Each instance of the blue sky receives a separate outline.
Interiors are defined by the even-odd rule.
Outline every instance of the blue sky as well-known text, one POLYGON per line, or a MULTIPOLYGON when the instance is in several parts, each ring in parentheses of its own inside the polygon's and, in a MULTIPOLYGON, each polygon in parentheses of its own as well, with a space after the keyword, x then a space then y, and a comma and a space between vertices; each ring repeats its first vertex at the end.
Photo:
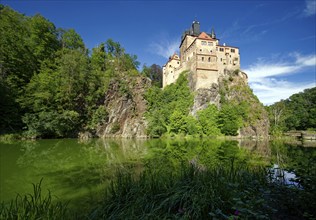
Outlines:
POLYGON ((138 60, 143 64, 150 65, 154 63, 162 65, 166 62, 169 55, 178 50, 181 35, 184 30, 188 29, 195 18, 201 23, 201 31, 210 32, 213 26, 220 42, 228 45, 240 47, 241 69, 248 74, 250 86, 263 104, 271 104, 282 99, 286 99, 292 94, 316 86, 316 32, 316 0, 309 0, 249 1, 232 0, 228 1, 102 1, 87 1, 82 0, 72 1, 51 0, 43 1, 6 1, 0 0, 1 3, 29 16, 39 13, 59 27, 67 29, 72 27, 81 35, 87 47, 91 49, 110 38, 119 42, 125 48, 127 52, 138 56, 138 60))

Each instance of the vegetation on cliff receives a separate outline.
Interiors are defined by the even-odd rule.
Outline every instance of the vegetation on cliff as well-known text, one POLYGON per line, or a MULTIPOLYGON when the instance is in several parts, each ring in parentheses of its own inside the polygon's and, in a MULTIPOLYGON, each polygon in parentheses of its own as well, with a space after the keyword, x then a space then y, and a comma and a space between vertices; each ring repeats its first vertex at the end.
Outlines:
POLYGON ((268 118, 268 114, 266 110, 263 105, 255 95, 244 78, 244 74, 238 70, 233 71, 227 71, 225 76, 219 79, 220 105, 224 115, 232 115, 225 118, 227 123, 231 122, 231 126, 235 126, 234 132, 230 132, 230 135, 236 135, 238 127, 240 135, 245 136, 264 137, 268 136, 269 122, 268 118))
POLYGON ((218 90, 214 92, 220 95, 220 100, 218 104, 219 108, 214 104, 210 104, 210 99, 206 107, 197 111, 194 117, 191 110, 194 103, 195 93, 190 90, 188 78, 189 72, 183 72, 175 83, 169 85, 162 90, 156 87, 152 87, 145 95, 148 105, 148 111, 146 115, 149 122, 148 132, 150 136, 156 137, 164 134, 172 136, 178 134, 200 136, 217 136, 224 135, 235 136, 239 134, 253 136, 263 136, 267 135, 267 131, 269 124, 268 122, 261 127, 258 125, 262 120, 265 121, 267 117, 267 113, 262 105, 244 80, 234 73, 220 80, 218 90), (258 133, 251 133, 243 131, 250 126, 255 127, 258 133))

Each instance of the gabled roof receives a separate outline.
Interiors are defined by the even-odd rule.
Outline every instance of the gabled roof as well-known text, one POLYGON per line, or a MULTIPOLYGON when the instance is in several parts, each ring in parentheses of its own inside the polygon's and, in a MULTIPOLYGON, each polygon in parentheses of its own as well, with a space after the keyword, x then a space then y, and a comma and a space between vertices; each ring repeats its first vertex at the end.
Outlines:
POLYGON ((215 41, 218 39, 215 39, 210 36, 204 32, 200 32, 202 33, 196 38, 204 40, 210 40, 215 41))
POLYGON ((201 32, 199 36, 198 37, 198 38, 205 39, 212 39, 209 35, 204 32, 201 32))
POLYGON ((172 56, 170 56, 167 62, 165 62, 167 63, 162 66, 166 66, 170 61, 175 60, 179 60, 180 61, 179 55, 175 52, 172 56))

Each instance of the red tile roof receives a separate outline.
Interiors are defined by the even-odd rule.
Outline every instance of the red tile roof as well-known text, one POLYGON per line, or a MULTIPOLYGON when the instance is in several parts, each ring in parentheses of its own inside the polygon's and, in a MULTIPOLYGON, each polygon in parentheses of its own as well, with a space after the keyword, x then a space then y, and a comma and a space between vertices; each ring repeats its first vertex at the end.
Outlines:
POLYGON ((198 38, 207 39, 213 39, 211 37, 204 32, 200 32, 202 33, 198 36, 198 38))

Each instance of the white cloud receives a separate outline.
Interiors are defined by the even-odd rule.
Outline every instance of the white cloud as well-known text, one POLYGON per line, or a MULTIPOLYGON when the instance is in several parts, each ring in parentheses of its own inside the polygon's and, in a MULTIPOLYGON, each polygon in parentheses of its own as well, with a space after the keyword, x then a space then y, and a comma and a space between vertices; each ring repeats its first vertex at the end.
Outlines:
POLYGON ((302 55, 298 53, 292 53, 287 56, 287 61, 270 61, 260 60, 255 64, 244 70, 248 74, 249 80, 249 84, 262 103, 266 104, 271 104, 282 99, 285 99, 292 95, 292 94, 300 92, 307 88, 315 87, 316 85, 315 78, 311 81, 303 83, 298 83, 286 81, 282 77, 297 73, 311 67, 315 67, 310 71, 314 71, 315 75, 316 61, 316 55, 302 55))
POLYGON ((150 50, 154 53, 167 59, 176 52, 178 52, 179 46, 179 39, 174 40, 170 40, 163 37, 157 42, 151 43, 150 46, 150 50))
POLYGON ((307 0, 305 1, 306 5, 306 6, 304 10, 304 15, 307 16, 311 16, 316 14, 316 1, 314 0, 307 0))
POLYGON ((305 56, 298 53, 291 53, 287 58, 288 61, 279 61, 275 62, 269 60, 267 61, 261 59, 256 63, 248 68, 244 70, 248 75, 249 77, 249 82, 258 82, 262 81, 262 79, 275 76, 279 76, 290 75, 296 73, 301 70, 308 67, 316 66, 316 56, 315 54, 311 55, 305 55, 305 56))
POLYGON ((293 53, 293 55, 296 59, 296 64, 301 68, 311 66, 316 66, 316 55, 311 55, 303 56, 298 53, 293 53))
POLYGON ((308 88, 316 87, 315 82, 303 83, 295 83, 283 80, 278 80, 274 78, 268 78, 260 82, 250 83, 250 86, 258 97, 261 102, 266 105, 269 105, 281 100, 281 99, 285 99, 289 98, 292 94, 300 92, 308 88))

